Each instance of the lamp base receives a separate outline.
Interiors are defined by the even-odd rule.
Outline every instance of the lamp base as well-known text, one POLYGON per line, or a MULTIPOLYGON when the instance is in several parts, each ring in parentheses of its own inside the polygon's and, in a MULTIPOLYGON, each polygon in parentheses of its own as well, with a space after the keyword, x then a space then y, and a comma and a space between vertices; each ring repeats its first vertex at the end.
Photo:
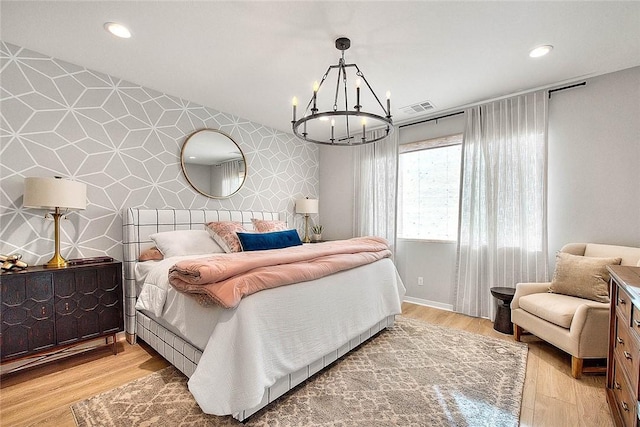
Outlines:
POLYGON ((67 267, 68 264, 66 260, 59 254, 54 254, 53 258, 43 265, 46 268, 62 268, 67 267))
POLYGON ((308 229, 308 224, 309 214, 305 214, 305 233, 303 241, 303 243, 311 243, 310 237, 309 237, 308 233, 309 227, 308 229))
POLYGON ((46 268, 62 268, 67 267, 67 262, 60 254, 60 218, 63 216, 60 212, 60 208, 56 207, 55 212, 51 213, 51 214, 54 219, 54 238, 55 246, 54 255, 48 263, 43 266, 46 268))

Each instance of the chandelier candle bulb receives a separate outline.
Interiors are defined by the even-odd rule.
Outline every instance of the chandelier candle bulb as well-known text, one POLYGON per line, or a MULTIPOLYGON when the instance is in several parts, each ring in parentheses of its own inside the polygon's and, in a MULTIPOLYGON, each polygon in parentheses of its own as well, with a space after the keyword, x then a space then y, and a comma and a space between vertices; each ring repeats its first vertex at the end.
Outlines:
POLYGON ((314 115, 317 111, 316 103, 317 97, 317 93, 319 89, 319 85, 317 81, 315 81, 313 87, 313 107, 311 111, 312 111, 314 115))
POLYGON ((387 109, 388 117, 392 116, 391 115, 390 106, 390 98, 391 94, 390 91, 387 91, 386 93, 387 105, 387 109))
POLYGON ((298 102, 297 97, 293 97, 292 101, 293 111, 293 120, 291 121, 295 122, 296 120, 296 114, 297 104, 298 102))
POLYGON ((335 120, 333 118, 331 121, 331 141, 333 142, 335 138, 334 137, 335 120))

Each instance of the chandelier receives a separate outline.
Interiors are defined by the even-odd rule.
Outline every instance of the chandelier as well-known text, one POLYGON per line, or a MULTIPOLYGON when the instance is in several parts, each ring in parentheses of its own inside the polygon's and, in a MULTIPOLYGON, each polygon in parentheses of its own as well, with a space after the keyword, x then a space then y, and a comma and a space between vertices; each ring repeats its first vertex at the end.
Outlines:
POLYGON ((293 113, 292 126, 294 134, 302 140, 314 143, 338 146, 351 146, 371 143, 384 139, 394 131, 390 108, 390 92, 386 93, 386 108, 385 108, 360 69, 355 63, 351 64, 345 63, 344 53, 351 45, 350 39, 342 37, 335 40, 335 47, 343 53, 337 65, 330 65, 320 82, 314 82, 312 97, 307 105, 301 118, 296 119, 297 103, 297 98, 293 97, 293 113), (333 70, 337 70, 335 81, 335 94, 329 82, 326 88, 326 93, 335 96, 321 99, 320 94, 324 84, 333 70), (378 113, 364 110, 363 104, 372 104, 378 113), (355 88, 355 105, 350 106, 349 92, 353 93, 355 88), (350 89, 347 85, 352 77, 354 80, 350 89))

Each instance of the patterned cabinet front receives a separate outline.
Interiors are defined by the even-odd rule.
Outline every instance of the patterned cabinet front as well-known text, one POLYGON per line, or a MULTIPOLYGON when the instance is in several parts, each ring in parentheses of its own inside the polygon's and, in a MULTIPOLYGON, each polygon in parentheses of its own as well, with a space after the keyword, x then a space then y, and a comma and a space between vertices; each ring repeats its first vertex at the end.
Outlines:
POLYGON ((1 290, 0 294, 1 302, 0 307, 2 327, 0 334, 0 355, 1 359, 13 358, 52 348, 56 342, 53 304, 54 306, 52 273, 38 273, 29 275, 24 274, 6 275, 0 276, 1 290))
POLYGON ((120 261, 108 263, 69 267, 58 269, 47 269, 40 267, 32 267, 25 271, 12 273, 4 273, 0 276, 1 288, 2 331, 0 337, 0 350, 1 360, 13 359, 53 348, 103 336, 113 335, 124 328, 122 285, 122 269, 120 261))
POLYGON ((115 333, 124 330, 123 300, 122 271, 122 264, 118 263, 110 268, 106 268, 97 270, 98 295, 99 309, 98 317, 101 334, 115 333))
POLYGON ((65 271, 55 275, 54 281, 56 313, 56 322, 58 333, 58 344, 68 344, 74 342, 120 331, 123 327, 121 271, 120 263, 74 269, 73 271, 65 271))

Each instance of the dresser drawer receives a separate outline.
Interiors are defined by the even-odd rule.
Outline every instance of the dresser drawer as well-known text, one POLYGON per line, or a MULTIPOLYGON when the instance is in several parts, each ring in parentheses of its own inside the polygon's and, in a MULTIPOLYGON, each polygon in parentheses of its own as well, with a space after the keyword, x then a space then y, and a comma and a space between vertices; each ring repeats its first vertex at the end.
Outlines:
POLYGON ((617 298, 615 302, 616 306, 616 311, 622 315, 624 319, 624 324, 629 325, 631 320, 633 307, 632 301, 630 296, 625 290, 618 286, 618 294, 617 298))
POLYGON ((631 322, 631 329, 635 331, 636 338, 640 341, 640 310, 637 306, 633 305, 632 315, 631 322))
POLYGON ((625 426, 632 427, 637 425, 636 411, 637 407, 637 400, 629 385, 625 375, 623 371, 620 367, 618 356, 614 357, 613 372, 614 377, 613 388, 615 396, 615 401, 623 420, 625 426))
POLYGON ((640 369, 640 354, 639 345, 635 336, 625 322, 620 315, 616 315, 616 319, 614 343, 614 353, 618 359, 620 367, 626 371, 631 383, 630 385, 635 395, 637 394, 638 380, 640 369))

